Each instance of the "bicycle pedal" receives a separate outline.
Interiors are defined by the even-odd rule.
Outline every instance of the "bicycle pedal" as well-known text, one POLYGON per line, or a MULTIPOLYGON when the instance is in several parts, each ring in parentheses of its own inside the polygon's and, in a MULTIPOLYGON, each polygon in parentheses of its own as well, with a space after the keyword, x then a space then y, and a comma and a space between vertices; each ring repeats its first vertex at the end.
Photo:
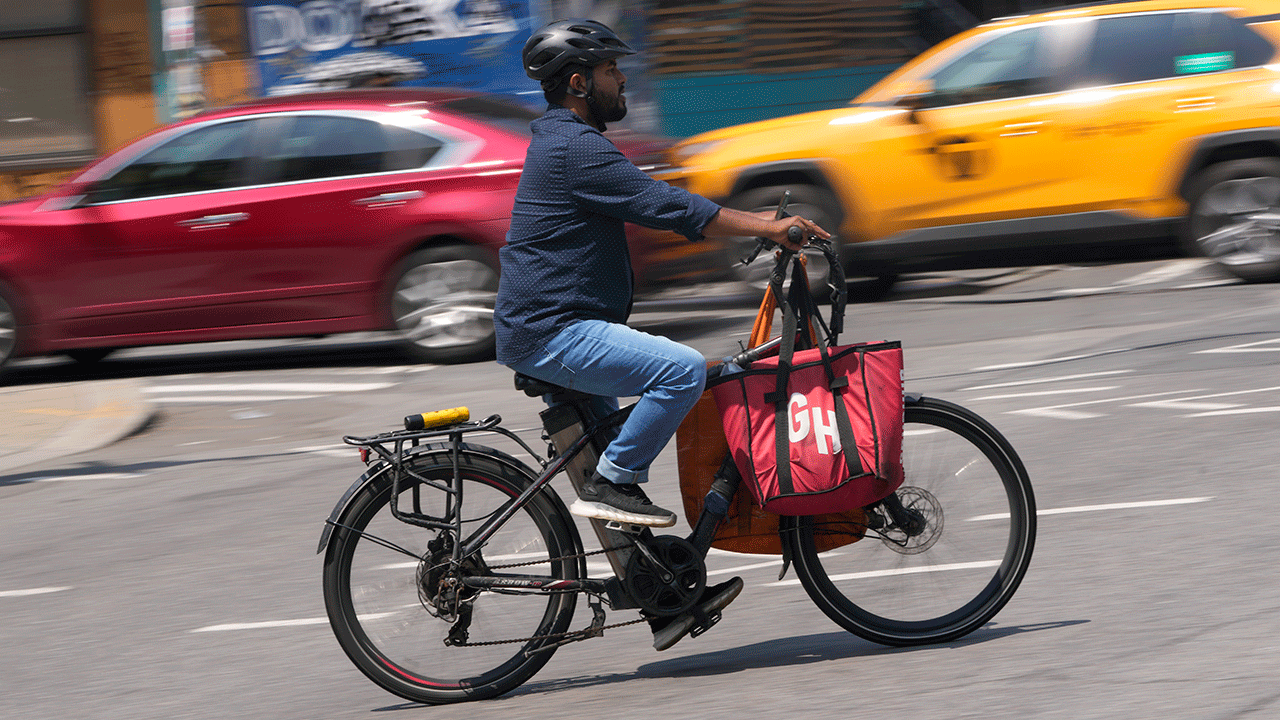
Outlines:
POLYGON ((606 529, 632 535, 638 535, 646 529, 646 526, 627 523, 614 520, 606 520, 604 526, 606 529))
POLYGON ((705 622, 694 626, 689 631, 689 636, 696 638, 710 629, 722 619, 722 612, 716 611, 706 617, 705 622))

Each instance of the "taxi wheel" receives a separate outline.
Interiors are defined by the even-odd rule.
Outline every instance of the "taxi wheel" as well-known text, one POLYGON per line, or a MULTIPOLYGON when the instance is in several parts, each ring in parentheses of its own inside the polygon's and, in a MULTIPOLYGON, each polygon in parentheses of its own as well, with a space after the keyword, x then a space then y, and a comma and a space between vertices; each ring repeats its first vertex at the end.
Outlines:
POLYGON ((1191 206, 1182 245, 1188 253, 1213 259, 1226 271, 1249 282, 1280 281, 1280 160, 1269 158, 1253 158, 1225 162, 1210 166, 1192 180, 1189 195, 1191 206))
POLYGON ((11 294, 4 285, 0 282, 0 369, 4 368, 16 352, 18 337, 18 320, 11 294))
MULTIPOLYGON (((750 212, 772 211, 776 209, 784 191, 791 191, 787 213, 807 218, 832 234, 833 245, 838 254, 841 242, 836 234, 841 218, 839 201, 826 189, 811 185, 779 185, 755 188, 735 196, 727 202, 729 207, 750 212)), ((749 265, 740 263, 755 249, 756 241, 753 237, 725 237, 725 255, 731 276, 752 292, 766 288, 773 265, 769 258, 761 256, 749 265)), ((807 266, 811 287, 821 287, 827 276, 827 264, 823 255, 816 251, 806 251, 807 266)))
POLYGON ((395 328, 405 352, 419 362, 452 363, 484 360, 493 357, 495 341, 493 315, 499 275, 493 259, 481 249, 469 246, 448 246, 416 251, 405 258, 394 273, 391 283, 390 309, 395 328))

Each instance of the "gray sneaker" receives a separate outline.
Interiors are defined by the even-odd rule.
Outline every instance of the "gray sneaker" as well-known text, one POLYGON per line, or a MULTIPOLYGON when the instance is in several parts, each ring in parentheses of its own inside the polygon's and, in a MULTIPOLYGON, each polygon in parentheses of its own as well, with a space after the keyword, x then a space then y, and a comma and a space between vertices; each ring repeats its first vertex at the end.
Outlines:
POLYGON ((654 638, 653 645, 656 650, 661 651, 670 648, 687 634, 700 635, 717 622, 721 616, 720 611, 734 600, 744 588, 744 581, 739 577, 735 577, 730 580, 705 589, 700 599, 698 607, 691 611, 675 617, 653 618, 649 622, 654 638))
POLYGON ((569 509, 572 514, 582 517, 615 521, 653 527, 669 527, 676 523, 676 514, 652 503, 638 484, 619 484, 611 483, 597 476, 584 483, 579 490, 579 496, 569 509))

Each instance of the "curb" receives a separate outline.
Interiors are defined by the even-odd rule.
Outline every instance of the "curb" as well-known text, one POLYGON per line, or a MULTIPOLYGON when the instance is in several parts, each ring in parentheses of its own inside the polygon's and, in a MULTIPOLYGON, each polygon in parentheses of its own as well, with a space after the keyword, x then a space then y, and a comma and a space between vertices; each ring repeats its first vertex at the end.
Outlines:
POLYGON ((0 388, 0 475, 19 468, 104 447, 132 434, 152 419, 156 412, 156 405, 145 398, 140 381, 125 379, 7 388, 0 388))

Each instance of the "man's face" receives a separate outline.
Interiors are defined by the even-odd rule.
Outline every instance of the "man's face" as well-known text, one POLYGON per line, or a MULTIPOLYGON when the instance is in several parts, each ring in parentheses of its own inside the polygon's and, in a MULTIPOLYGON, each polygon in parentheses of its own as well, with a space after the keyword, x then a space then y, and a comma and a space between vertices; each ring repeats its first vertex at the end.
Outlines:
POLYGON ((626 101, 624 93, 626 77, 618 67, 616 60, 609 60, 595 66, 593 70, 594 98, 598 105, 599 121, 607 123, 621 121, 627 113, 626 101))

